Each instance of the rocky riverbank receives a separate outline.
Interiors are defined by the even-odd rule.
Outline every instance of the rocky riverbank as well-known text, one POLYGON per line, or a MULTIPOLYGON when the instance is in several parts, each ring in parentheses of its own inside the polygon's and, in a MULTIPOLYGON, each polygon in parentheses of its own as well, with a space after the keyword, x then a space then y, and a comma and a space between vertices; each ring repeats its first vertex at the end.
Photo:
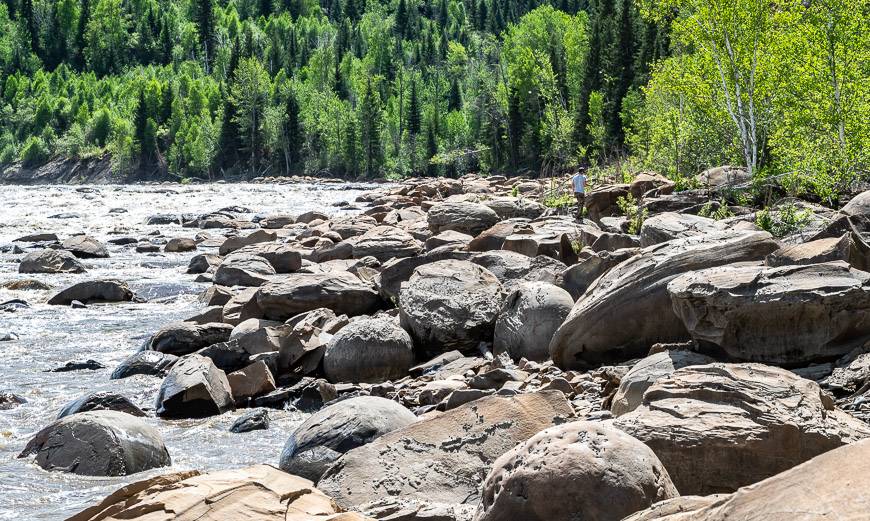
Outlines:
MULTIPOLYGON (((44 469, 88 476, 126 476, 148 470, 151 476, 126 486, 71 519, 188 519, 456 521, 680 520, 861 518, 868 498, 866 472, 870 454, 867 395, 870 384, 870 245, 870 191, 860 194, 838 211, 799 202, 804 224, 776 237, 758 227, 760 209, 726 203, 723 194, 740 181, 741 171, 724 167, 700 174, 695 190, 677 192, 674 183, 657 175, 639 174, 629 183, 596 186, 586 197, 586 219, 574 219, 575 207, 553 208, 551 181, 509 178, 416 179, 366 192, 342 205, 360 212, 341 216, 315 211, 253 215, 233 206, 207 213, 150 215, 155 236, 132 238, 125 247, 139 251, 190 252, 185 278, 209 284, 196 315, 154 329, 138 352, 113 367, 112 379, 150 378, 156 393, 154 409, 140 408, 122 393, 89 393, 74 400, 20 452, 44 469), (273 416, 290 410, 310 414, 303 423, 281 434, 286 443, 252 467, 153 474, 176 458, 147 419, 150 414, 170 423, 240 411, 232 432, 274 432, 273 416), (182 226, 186 233, 163 236, 160 226, 182 226), (629 199, 643 219, 621 215, 629 199), (711 217, 711 200, 723 210, 711 217)), ((94 237, 20 237, 19 285, 36 284, 41 273, 87 272, 82 260, 107 255, 105 245, 94 237)), ((125 281, 93 276, 49 295, 48 304, 78 307, 148 305, 125 281)), ((4 396, 4 407, 16 408, 16 396, 4 396)))

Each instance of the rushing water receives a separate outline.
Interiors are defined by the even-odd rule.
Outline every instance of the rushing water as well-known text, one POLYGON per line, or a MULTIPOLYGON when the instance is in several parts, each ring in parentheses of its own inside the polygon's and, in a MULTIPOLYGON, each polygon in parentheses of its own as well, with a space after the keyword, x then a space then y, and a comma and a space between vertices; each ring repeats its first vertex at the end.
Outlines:
POLYGON ((34 278, 47 283, 57 290, 79 281, 112 277, 125 281, 149 302, 142 304, 95 305, 79 310, 43 304, 53 291, 11 291, 0 288, 0 303, 15 298, 27 300, 32 307, 12 313, 0 312, 0 333, 12 331, 21 337, 16 341, 0 342, 0 391, 11 391, 27 399, 27 404, 0 413, 0 520, 61 520, 97 501, 121 485, 154 474, 183 469, 216 469, 262 463, 275 463, 289 431, 303 419, 297 413, 271 411, 271 429, 234 435, 227 429, 244 410, 200 420, 165 421, 150 417, 145 420, 159 429, 171 455, 174 466, 124 478, 90 478, 42 470, 29 459, 16 459, 31 436, 54 419, 62 406, 86 392, 102 390, 118 391, 152 414, 160 379, 141 375, 121 380, 108 379, 115 365, 136 350, 148 336, 164 324, 192 316, 202 307, 196 296, 208 286, 193 282, 194 276, 185 274, 187 263, 195 253, 138 254, 133 246, 111 246, 106 241, 119 237, 141 238, 158 229, 166 237, 192 237, 199 230, 175 226, 145 226, 145 217, 159 213, 205 213, 233 205, 245 206, 260 214, 279 212, 297 214, 314 209, 333 214, 342 211, 331 204, 352 199, 371 186, 230 184, 186 186, 0 186, 0 245, 6 245, 18 237, 39 232, 55 232, 61 239, 82 231, 106 243, 111 256, 107 259, 82 260, 89 273, 77 275, 17 275, 17 261, 23 256, 0 252, 0 283, 21 278, 34 278), (94 359, 107 367, 96 371, 44 372, 72 360, 94 359), (64 218, 53 217, 63 213, 75 215, 64 218))

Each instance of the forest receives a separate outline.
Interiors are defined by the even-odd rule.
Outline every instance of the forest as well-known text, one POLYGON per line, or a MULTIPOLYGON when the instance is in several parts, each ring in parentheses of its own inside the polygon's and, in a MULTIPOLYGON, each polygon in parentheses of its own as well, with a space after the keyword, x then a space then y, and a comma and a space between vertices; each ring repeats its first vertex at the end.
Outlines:
POLYGON ((54 157, 91 158, 109 154, 114 174, 155 179, 214 179, 303 174, 369 178, 480 173, 552 175, 581 166, 620 172, 652 170, 680 180, 708 167, 729 164, 747 167, 756 178, 777 177, 788 190, 833 204, 846 186, 867 176, 870 129, 870 0, 306 0, 0 0, 0 164, 40 165, 54 157))

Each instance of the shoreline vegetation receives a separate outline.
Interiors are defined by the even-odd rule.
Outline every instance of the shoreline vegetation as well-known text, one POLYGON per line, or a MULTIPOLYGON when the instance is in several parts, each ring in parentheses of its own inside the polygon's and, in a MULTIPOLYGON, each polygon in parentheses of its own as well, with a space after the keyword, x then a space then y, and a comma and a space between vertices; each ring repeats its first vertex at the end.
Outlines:
MULTIPOLYGON (((744 166, 754 180, 777 179, 785 193, 836 207, 853 184, 867 179, 870 144, 870 44, 866 0, 857 3, 829 1, 567 0, 540 3, 517 0, 282 0, 5 0, 0 3, 0 166, 6 178, 48 175, 51 165, 108 180, 211 180, 302 175, 356 179, 479 174, 556 176, 583 166, 621 176, 652 170, 680 183, 706 169, 725 164, 744 166)), ((53 176, 61 180, 75 179, 76 174, 58 171, 53 176)))

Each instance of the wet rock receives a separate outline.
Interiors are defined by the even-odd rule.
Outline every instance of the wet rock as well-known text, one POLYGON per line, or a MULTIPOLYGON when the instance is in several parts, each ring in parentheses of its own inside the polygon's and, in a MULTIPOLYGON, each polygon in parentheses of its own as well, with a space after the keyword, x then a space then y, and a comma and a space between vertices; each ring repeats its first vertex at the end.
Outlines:
POLYGON ((663 463, 677 488, 684 494, 703 494, 733 491, 740 487, 757 482, 840 446, 870 436, 870 427, 836 408, 815 382, 803 379, 786 370, 758 364, 716 364, 684 367, 657 381, 644 393, 641 406, 615 419, 613 424, 648 445, 663 463))
POLYGON ((153 350, 178 356, 192 353, 204 347, 229 340, 233 327, 228 324, 214 322, 201 325, 189 322, 176 322, 163 327, 152 336, 149 347, 153 350))
POLYGON ((77 258, 108 258, 109 254, 104 245, 94 238, 86 235, 76 235, 70 237, 63 241, 62 248, 70 252, 77 258))
POLYGON ((164 247, 164 251, 173 253, 195 251, 197 248, 196 242, 192 239, 188 238, 173 238, 168 241, 164 247))
POLYGON ((79 214, 71 212, 64 212, 62 213, 54 214, 47 217, 47 218, 52 219, 58 219, 62 220, 69 219, 75 219, 80 218, 79 214))
POLYGON ((221 256, 210 254, 198 254, 192 258, 189 262, 187 270, 187 274, 197 274, 213 272, 221 264, 222 260, 221 256))
POLYGON ((119 238, 109 239, 107 242, 110 244, 118 246, 126 246, 131 244, 135 244, 139 241, 133 237, 121 237, 119 238))
POLYGON ((618 521, 657 502, 679 496, 663 465, 649 448, 636 439, 606 423, 585 421, 565 424, 544 430, 500 457, 493 465, 483 485, 482 497, 474 521, 558 521, 576 519, 595 521, 618 521))
POLYGON ((716 361, 705 355, 683 350, 670 350, 653 354, 639 361, 622 377, 617 391, 612 400, 611 411, 615 417, 632 411, 641 405, 644 393, 659 379, 668 376, 678 369, 689 366, 710 364, 716 361))
POLYGON ((147 415, 137 406, 124 396, 113 392, 105 391, 88 393, 65 405, 58 414, 57 419, 83 412, 98 410, 110 410, 122 412, 134 416, 143 417, 147 415))
POLYGON ((465 261, 445 260, 419 266, 408 282, 402 285, 399 301, 400 316, 402 327, 409 331, 418 347, 435 351, 474 349, 480 341, 488 341, 492 339, 495 322, 503 301, 503 289, 497 278, 489 271, 475 264, 465 261))
POLYGON ((234 254, 239 255, 244 254, 255 255, 264 258, 274 269, 276 273, 292 273, 298 271, 302 266, 302 256, 300 251, 291 245, 275 243, 261 243, 243 247, 235 251, 234 254))
POLYGON ((243 433, 258 430, 267 430, 270 425, 270 417, 267 409, 259 408, 247 412, 238 418, 230 427, 230 431, 234 433, 243 433))
POLYGON ((331 309, 336 313, 352 316, 368 313, 375 310, 380 304, 379 296, 372 286, 351 273, 342 271, 335 271, 327 273, 295 273, 267 283, 260 287, 256 294, 256 302, 262 310, 265 318, 273 320, 285 320, 297 314, 323 307, 331 309))
POLYGON ((367 521, 363 516, 355 513, 339 513, 331 499, 313 487, 310 481, 288 474, 268 465, 259 465, 240 469, 223 470, 202 474, 198 471, 186 471, 152 477, 126 486, 111 494, 100 503, 73 516, 67 521, 111 521, 119 519, 134 521, 231 521, 367 521))
POLYGON ((539 283, 522 283, 515 287, 507 297, 495 325, 493 347, 495 353, 506 352, 515 360, 522 358, 535 361, 544 361, 549 359, 548 346, 553 335, 573 307, 574 302, 569 293, 553 284, 539 283))
POLYGON ((346 452, 371 442, 387 433, 414 423, 418 419, 415 415, 394 401, 379 397, 363 396, 340 401, 322 409, 311 416, 291 434, 286 443, 280 457, 280 468, 285 471, 314 481, 318 480, 330 465, 346 452))
POLYGON ((328 380, 334 383, 341 382, 356 382, 375 383, 402 378, 407 375, 409 368, 413 365, 414 355, 411 337, 393 319, 379 318, 361 318, 350 323, 333 336, 326 348, 323 359, 323 370, 328 380))
POLYGON ((718 346, 734 359, 775 364, 799 364, 839 357, 870 340, 870 274, 853 269, 843 262, 773 268, 758 266, 725 266, 688 273, 673 280, 668 286, 674 310, 696 341, 718 346))
POLYGON ((63 250, 58 250, 47 249, 30 252, 26 255, 19 264, 18 273, 86 273, 84 265, 73 256, 70 252, 63 250))
POLYGON ((646 218, 640 230, 640 246, 645 247, 675 239, 703 234, 715 231, 719 228, 715 220, 695 215, 666 212, 646 218))
POLYGON ((158 431, 141 420, 123 412, 105 410, 84 412, 61 418, 39 432, 27 445, 19 457, 36 454, 36 464, 47 470, 63 471, 88 476, 124 476, 171 464, 170 457, 158 431))
POLYGON ((164 376, 178 359, 177 356, 156 351, 147 350, 135 353, 124 360, 114 369, 110 377, 112 379, 120 379, 130 377, 139 374, 154 376, 164 376))
POLYGON ((352 257, 358 259, 371 256, 382 262, 395 258, 408 257, 416 255, 422 251, 422 245, 415 238, 405 231, 391 226, 379 226, 369 230, 353 242, 352 257))
POLYGON ((550 345, 551 357, 559 368, 567 369, 645 354, 651 344, 684 341, 689 339, 688 331, 671 307, 667 284, 682 273, 744 261, 760 260, 779 246, 767 232, 717 232, 712 234, 678 239, 643 249, 639 254, 623 262, 606 273, 576 302, 570 314, 555 334, 550 345))
POLYGON ((14 341, 19 339, 19 335, 13 332, 8 332, 0 331, 0 342, 14 341))
POLYGON ((15 408, 22 404, 27 403, 27 400, 20 396, 14 393, 6 391, 0 391, 0 410, 7 410, 15 408))
POLYGON ((146 218, 145 225, 166 225, 177 224, 179 225, 183 223, 182 217, 180 215, 166 214, 156 214, 150 216, 146 218))
POLYGON ((808 521, 832 519, 845 520, 856 520, 866 518, 866 505, 870 499, 870 441, 861 441, 828 452, 756 484, 743 488, 732 494, 700 497, 684 497, 664 502, 629 517, 624 521, 729 521, 733 520, 762 521, 771 520, 808 521))
POLYGON ((160 246, 154 243, 146 241, 140 241, 137 245, 135 249, 136 253, 156 253, 160 251, 160 246))
POLYGON ((272 279, 276 272, 272 265, 264 257, 242 253, 234 253, 225 257, 214 273, 214 283, 225 286, 240 286, 255 287, 260 286, 272 279))
POLYGON ((7 289, 13 291, 43 291, 52 289, 52 286, 40 281, 33 279, 21 279, 19 280, 14 280, 0 283, 0 288, 7 289))
POLYGON ((435 204, 429 211, 427 218, 430 230, 435 234, 450 230, 457 231, 468 235, 475 236, 494 225, 500 220, 497 213, 483 204, 468 202, 444 202, 435 204))
POLYGON ((25 242, 29 243, 42 242, 55 242, 60 241, 58 237, 55 233, 47 232, 39 233, 27 235, 15 239, 11 242, 25 242))
POLYGON ((85 304, 107 302, 121 302, 138 300, 135 295, 126 283, 116 280, 96 280, 77 283, 61 291, 49 299, 47 303, 50 305, 68 305, 77 300, 85 304))
POLYGON ((180 358, 172 367, 161 385, 157 400, 157 415, 164 417, 201 417, 219 414, 234 408, 233 398, 225 373, 216 367, 210 359, 196 354, 190 354, 180 358))
POLYGON ((318 487, 333 497, 340 506, 347 508, 365 504, 388 496, 450 504, 475 504, 480 500, 480 486, 493 461, 504 453, 553 423, 559 417, 572 415, 571 407, 561 392, 551 391, 507 397, 487 397, 462 406, 437 416, 426 418, 389 433, 361 447, 351 450, 327 470, 318 482, 318 487))
POLYGON ((228 237, 220 247, 218 252, 222 256, 227 255, 243 247, 259 243, 270 242, 277 240, 277 233, 267 231, 260 229, 246 235, 234 236, 228 237))
POLYGON ((241 404, 246 403, 248 399, 268 393, 276 389, 274 378, 266 363, 262 361, 257 361, 237 371, 228 374, 227 378, 233 397, 236 402, 241 404))
POLYGON ((64 372, 86 370, 96 370, 105 368, 105 365, 92 359, 89 359, 84 361, 69 361, 62 366, 51 369, 49 372, 64 372))

